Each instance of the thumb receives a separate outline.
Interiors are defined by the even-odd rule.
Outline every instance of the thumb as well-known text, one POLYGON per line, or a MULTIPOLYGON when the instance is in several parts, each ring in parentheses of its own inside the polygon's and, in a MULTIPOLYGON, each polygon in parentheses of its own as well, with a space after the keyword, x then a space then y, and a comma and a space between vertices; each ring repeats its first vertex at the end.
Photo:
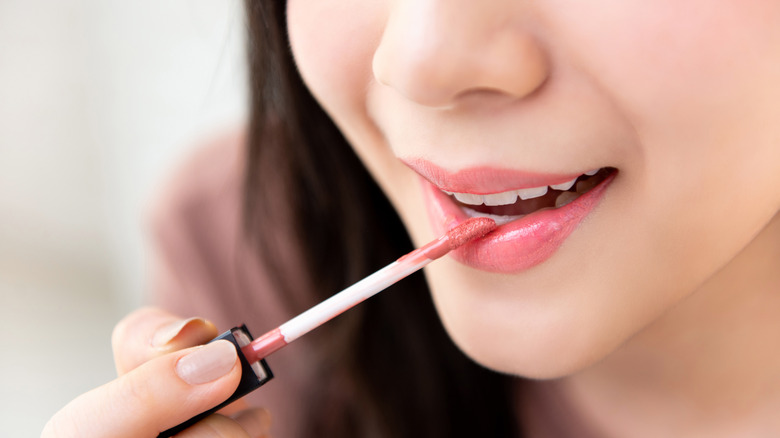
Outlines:
POLYGON ((45 427, 41 438, 84 437, 156 437, 159 433, 183 422, 215 406, 230 397, 238 385, 241 374, 241 369, 234 346, 229 341, 220 340, 201 346, 175 352, 149 361, 115 380, 82 395, 71 402, 55 415, 45 427))

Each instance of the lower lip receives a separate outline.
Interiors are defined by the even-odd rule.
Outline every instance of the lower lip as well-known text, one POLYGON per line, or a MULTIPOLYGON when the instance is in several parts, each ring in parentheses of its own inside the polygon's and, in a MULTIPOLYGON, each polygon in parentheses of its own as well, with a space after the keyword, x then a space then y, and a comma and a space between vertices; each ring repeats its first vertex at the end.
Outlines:
MULTIPOLYGON (((565 206, 537 211, 500 226, 485 237, 476 240, 450 253, 457 261, 474 268, 490 272, 505 273, 515 273, 529 269, 548 260, 600 201, 615 176, 614 172, 595 187, 565 206)), ((427 201, 427 209, 435 234, 442 234, 453 227, 470 218, 452 199, 426 180, 422 179, 427 201)))

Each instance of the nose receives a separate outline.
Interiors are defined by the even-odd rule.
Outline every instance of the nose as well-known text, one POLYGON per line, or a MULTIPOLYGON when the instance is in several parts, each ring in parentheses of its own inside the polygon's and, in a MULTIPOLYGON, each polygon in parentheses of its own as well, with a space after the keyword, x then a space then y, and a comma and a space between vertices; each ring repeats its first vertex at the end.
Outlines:
POLYGON ((408 99, 423 105, 433 107, 446 107, 456 104, 461 97, 478 92, 498 93, 514 98, 522 98, 531 94, 543 84, 549 75, 549 62, 536 37, 520 22, 523 17, 522 2, 515 0, 396 0, 391 8, 382 38, 373 56, 373 74, 378 83, 391 87, 408 99))

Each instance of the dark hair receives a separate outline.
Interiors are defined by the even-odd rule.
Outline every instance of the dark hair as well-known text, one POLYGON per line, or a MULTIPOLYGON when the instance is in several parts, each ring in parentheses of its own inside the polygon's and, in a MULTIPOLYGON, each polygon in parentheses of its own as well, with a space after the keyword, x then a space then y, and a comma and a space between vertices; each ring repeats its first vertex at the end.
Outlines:
MULTIPOLYGON (((245 0, 249 26, 249 53, 252 95, 244 196, 244 217, 247 230, 269 272, 274 273, 278 292, 285 294, 293 311, 299 311, 356 281, 412 249, 409 239, 395 212, 336 127, 307 90, 295 67, 286 33, 285 3, 278 0, 245 0), (291 257, 297 257, 307 276, 289 270, 291 257)), ((310 402, 300 421, 308 427, 305 436, 346 437, 390 437, 517 436, 511 378, 488 371, 466 358, 453 344, 440 324, 423 277, 418 273, 326 325, 316 333, 318 346, 328 346, 318 351, 317 371, 325 376, 321 387, 311 388, 310 402)))

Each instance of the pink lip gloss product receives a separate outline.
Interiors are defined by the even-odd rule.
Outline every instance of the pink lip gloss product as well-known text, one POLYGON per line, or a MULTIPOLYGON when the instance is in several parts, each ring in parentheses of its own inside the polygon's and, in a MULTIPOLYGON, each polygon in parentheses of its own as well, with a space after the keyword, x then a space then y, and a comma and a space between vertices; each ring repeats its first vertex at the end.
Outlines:
POLYGON ((496 228, 496 222, 489 218, 479 217, 465 220, 437 239, 403 256, 394 262, 300 314, 276 328, 253 340, 245 326, 234 328, 214 339, 227 339, 235 345, 242 365, 242 377, 239 386, 234 394, 222 404, 162 433, 158 437, 169 437, 175 435, 206 416, 220 409, 264 384, 271 379, 273 375, 264 358, 317 327, 402 279, 421 269, 434 260, 467 243, 484 236, 496 228))
POLYGON ((474 239, 482 237, 496 227, 495 221, 488 218, 472 218, 455 227, 439 238, 420 248, 415 250, 367 277, 256 339, 241 349, 250 363, 266 357, 306 333, 409 275, 419 270, 432 261, 474 239))
MULTIPOLYGON (((616 177, 616 172, 613 172, 599 184, 568 204, 558 208, 552 208, 539 210, 502 225, 484 239, 456 250, 450 255, 456 260, 475 269, 499 273, 517 273, 543 263, 550 258, 599 203, 616 177)), ((427 199, 426 206, 433 229, 438 230, 469 220, 469 216, 448 196, 430 183, 421 178, 423 192, 427 199)))

